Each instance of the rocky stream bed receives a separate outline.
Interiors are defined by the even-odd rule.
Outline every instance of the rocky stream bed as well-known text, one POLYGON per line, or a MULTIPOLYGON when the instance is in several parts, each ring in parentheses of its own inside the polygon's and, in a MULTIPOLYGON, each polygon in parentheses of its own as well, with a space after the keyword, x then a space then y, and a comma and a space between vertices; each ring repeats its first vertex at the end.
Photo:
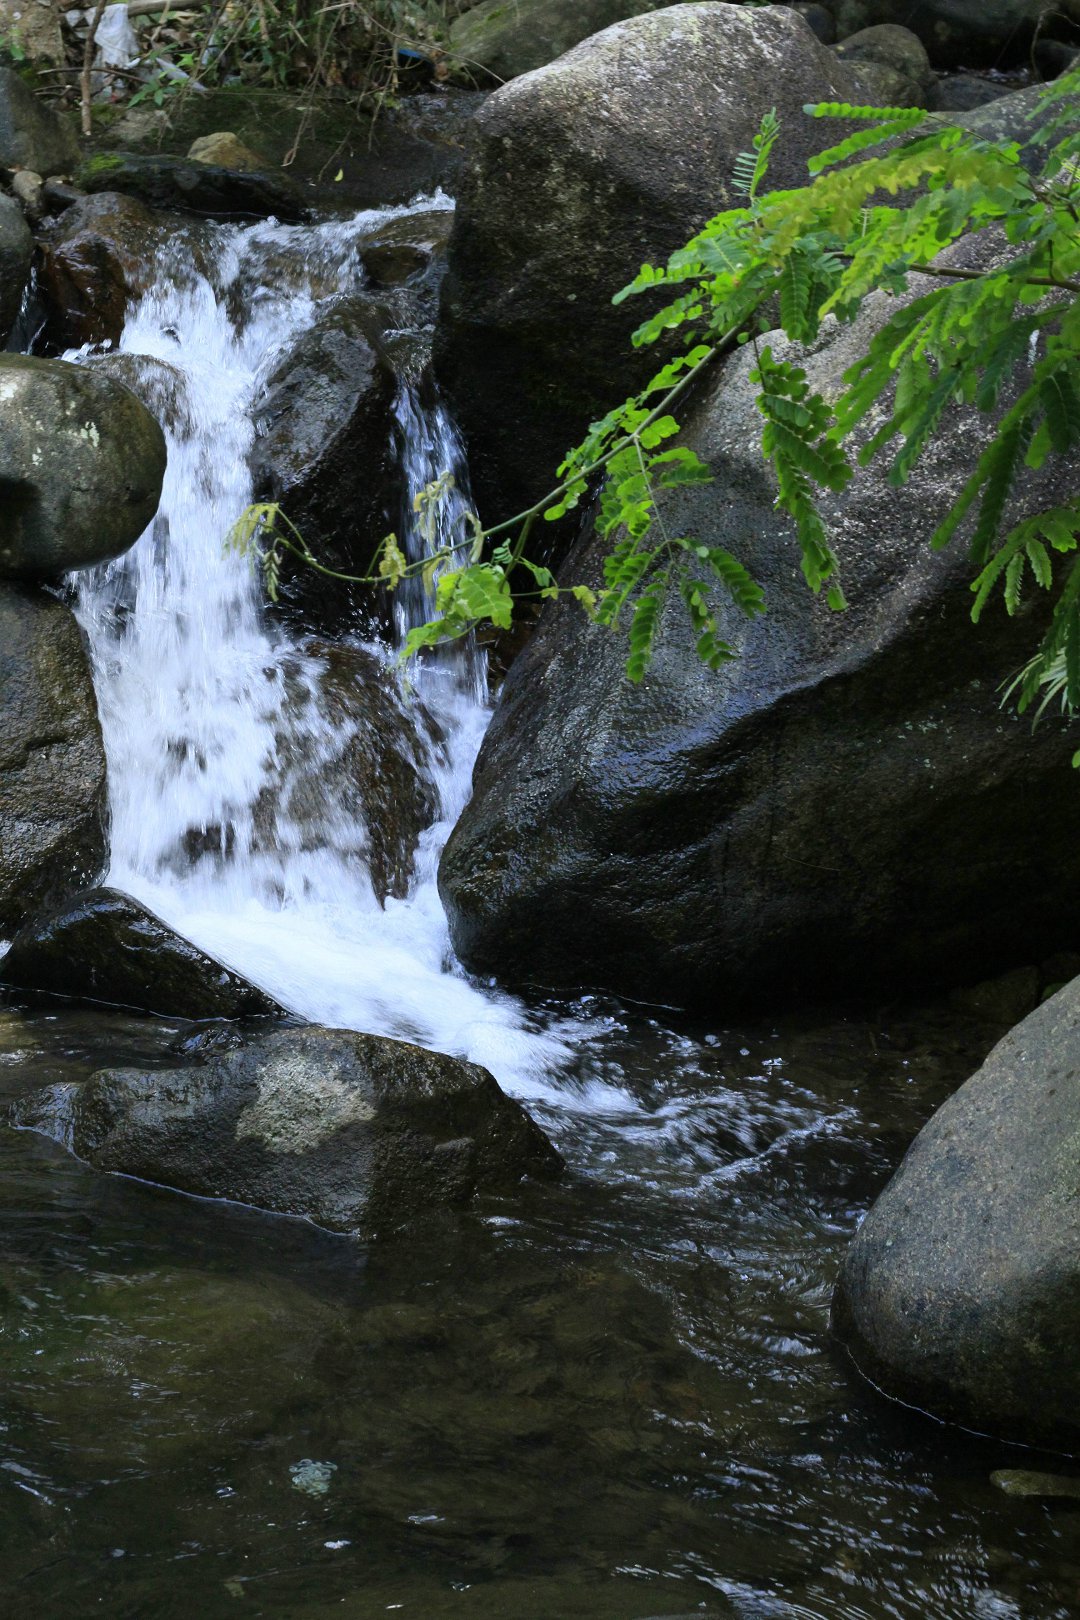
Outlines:
MULTIPOLYGON (((1080 1611, 1080 1216, 1080 864, 1067 725, 1053 718, 1033 736, 1000 698, 1037 625, 1030 611, 970 633, 964 560, 927 553, 930 512, 956 490, 984 429, 960 406, 917 488, 862 474, 826 513, 844 557, 852 611, 831 617, 806 592, 760 460, 744 357, 729 356, 687 404, 686 434, 717 474, 661 514, 732 545, 768 588, 768 619, 723 626, 741 655, 717 677, 696 664, 666 615, 647 682, 625 683, 622 647, 563 604, 403 672, 395 649, 432 610, 432 593, 345 582, 390 527, 411 559, 468 538, 470 502, 490 517, 528 505, 589 419, 643 379, 614 290, 710 217, 765 110, 780 109, 775 181, 796 185, 817 142, 801 117, 807 99, 879 100, 951 113, 991 139, 1028 130, 1037 85, 1073 60, 1077 17, 940 0, 902 17, 884 0, 795 6, 483 3, 457 20, 452 86, 406 98, 373 132, 335 104, 312 109, 304 155, 284 174, 289 99, 226 88, 170 123, 133 109, 83 147, 18 74, 0 65, 0 1128, 0 1585, 5 1611, 33 1616, 330 1616, 563 1620, 1069 1620, 1080 1611), (273 590, 224 537, 254 500, 278 503, 334 576, 285 562, 273 590), (416 496, 450 471, 434 532, 419 521, 416 496)), ((806 361, 826 392, 884 315, 878 294, 806 361)), ((589 518, 549 533, 547 558, 567 579, 595 582, 602 548, 589 518)), ((1002 247, 965 240, 953 252, 965 273, 1002 247)), ((1058 499, 1060 480, 1039 474, 1017 498, 1058 499)))

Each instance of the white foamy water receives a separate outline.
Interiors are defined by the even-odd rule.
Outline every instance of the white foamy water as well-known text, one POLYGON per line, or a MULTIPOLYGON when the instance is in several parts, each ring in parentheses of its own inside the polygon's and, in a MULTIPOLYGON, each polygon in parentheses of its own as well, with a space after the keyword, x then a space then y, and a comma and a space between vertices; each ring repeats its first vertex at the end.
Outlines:
MULTIPOLYGON (((130 310, 120 344, 126 379, 155 407, 166 429, 169 471, 154 524, 122 559, 78 579, 78 614, 90 640, 107 754, 112 826, 109 883, 136 896, 184 934, 310 1020, 403 1038, 479 1061, 521 1097, 541 1097, 568 1054, 565 1031, 538 1028, 517 999, 471 983, 455 965, 435 880, 439 852, 468 795, 471 768, 488 718, 481 660, 464 647, 415 676, 419 696, 446 739, 428 747, 426 767, 438 796, 437 821, 423 834, 409 895, 379 904, 368 871, 369 832, 349 795, 321 802, 314 824, 290 813, 289 785, 332 758, 341 741, 340 723, 323 717, 317 700, 322 663, 265 614, 262 583, 245 559, 223 552, 223 538, 253 496, 248 458, 259 391, 283 354, 332 302, 364 285, 358 247, 365 234, 397 215, 448 204, 440 197, 401 208, 313 226, 198 227, 197 238, 178 237, 162 255, 152 289, 130 310)), ((454 428, 438 401, 426 405, 404 384, 396 408, 408 497, 448 469, 459 481, 440 511, 438 538, 464 535, 463 467, 454 428)), ((413 590, 397 603, 400 632, 427 615, 426 602, 413 590)), ((403 536, 408 549, 422 544, 415 528, 403 536)))

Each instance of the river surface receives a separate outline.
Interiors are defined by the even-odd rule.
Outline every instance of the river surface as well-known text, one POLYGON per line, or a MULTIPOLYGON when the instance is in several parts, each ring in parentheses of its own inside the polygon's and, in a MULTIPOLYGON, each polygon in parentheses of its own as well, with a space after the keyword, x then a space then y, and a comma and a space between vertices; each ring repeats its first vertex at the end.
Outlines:
MULTIPOLYGON (((113 882, 273 993, 299 1016, 417 1041, 485 1063, 551 1135, 567 1160, 566 1178, 362 1245, 307 1225, 92 1172, 35 1134, 0 1130, 0 1590, 7 1614, 120 1617, 402 1615, 517 1620, 707 1615, 757 1620, 1065 1620, 1080 1613, 1080 1512, 1004 1498, 989 1481, 992 1470, 1040 1460, 884 1403, 850 1368, 827 1334, 830 1289, 845 1244, 924 1119, 974 1067, 999 1031, 943 1010, 823 1023, 790 1021, 779 984, 775 1020, 728 1029, 598 997, 531 1003, 469 978, 454 961, 434 881, 439 850, 463 802, 488 711, 481 660, 467 649, 412 675, 401 696, 435 716, 439 740, 424 763, 438 801, 407 897, 378 904, 364 853, 379 836, 348 797, 324 804, 316 839, 278 790, 271 838, 260 806, 296 751, 315 769, 336 743, 320 706, 320 655, 264 605, 259 577, 221 539, 252 495, 247 465, 263 384, 292 342, 364 284, 358 245, 395 212, 307 227, 194 226, 164 249, 150 291, 130 310, 121 345, 131 379, 165 418, 171 460, 159 517, 129 556, 77 582, 77 610, 90 640, 109 763, 113 882)), ((0 1091, 4 1099, 105 1066, 175 1064, 182 1024, 11 997, 0 1003, 0 1091)), ((467 473, 446 411, 403 376, 393 416, 404 502, 450 463, 458 485, 439 515, 443 538, 464 533, 467 473)), ((399 603, 398 634, 429 609, 422 598, 399 603)))

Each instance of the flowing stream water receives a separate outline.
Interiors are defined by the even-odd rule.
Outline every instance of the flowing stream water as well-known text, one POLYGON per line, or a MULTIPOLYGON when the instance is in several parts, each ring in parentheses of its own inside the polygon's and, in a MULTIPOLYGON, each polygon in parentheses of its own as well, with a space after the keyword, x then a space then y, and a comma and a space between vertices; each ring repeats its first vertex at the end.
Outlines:
MULTIPOLYGON (((357 244, 392 213, 312 226, 215 226, 176 236, 122 333, 131 378, 167 421, 170 469, 158 519, 130 555, 79 583, 77 609, 91 644, 109 762, 113 855, 109 878, 305 1017, 420 1041, 482 1062, 535 1113, 568 1159, 566 1179, 364 1246, 291 1222, 94 1173, 40 1137, 0 1132, 0 1594, 12 1614, 75 1617, 358 1616, 527 1620, 703 1615, 757 1620, 1066 1620, 1080 1612, 1079 1514, 1000 1496, 988 1476, 1018 1454, 887 1405, 858 1380, 828 1337, 828 1300, 842 1248, 918 1127, 1000 1032, 943 1011, 819 1023, 785 1017, 732 1029, 595 996, 530 1004, 472 980, 453 962, 435 881, 438 851, 463 802, 488 713, 481 662, 463 650, 417 674, 414 698, 439 724, 425 761, 439 810, 422 838, 408 895, 378 903, 365 854, 374 836, 347 795, 323 805, 315 839, 280 785, 297 753, 311 771, 335 748, 334 727, 319 708, 323 657, 265 610, 259 578, 221 540, 252 495, 247 463, 261 388, 290 342, 363 278, 357 244)), ((169 1066, 181 1024, 9 999, 0 1004, 0 1092, 6 1097, 126 1061, 169 1066)), ((394 414, 407 498, 453 463, 459 486, 440 521, 461 527, 466 475, 451 421, 403 380, 394 414)), ((398 634, 427 609, 416 594, 398 600, 398 634)))

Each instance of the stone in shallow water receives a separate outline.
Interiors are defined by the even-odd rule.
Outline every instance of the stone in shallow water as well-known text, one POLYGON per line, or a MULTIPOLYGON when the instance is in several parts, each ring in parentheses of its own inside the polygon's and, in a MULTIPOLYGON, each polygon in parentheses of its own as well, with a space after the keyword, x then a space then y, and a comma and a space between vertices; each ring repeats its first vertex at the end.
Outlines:
POLYGON ((299 1215, 331 1230, 350 1233, 395 1227, 437 1209, 464 1205, 479 1193, 511 1188, 527 1174, 552 1176, 561 1170, 561 1158, 519 1104, 507 1097, 487 1071, 465 1061, 378 1036, 309 1026, 276 1030, 235 1050, 207 1053, 205 1063, 167 1070, 103 1069, 84 1084, 66 1083, 44 1088, 13 1105, 12 1123, 44 1132, 99 1169, 126 1174, 202 1196, 235 1200, 278 1213, 299 1215))
POLYGON ((1080 984, 1076 979, 999 1041, 979 1071, 940 1108, 916 1138, 900 1168, 868 1214, 844 1258, 833 1306, 833 1327, 860 1367, 886 1393, 973 1427, 1029 1442, 1047 1441, 1060 1451, 1080 1446, 1080 1368, 1076 1353, 1080 1323, 1080 984))
POLYGON ((86 890, 43 916, 34 917, 18 932, 0 966, 0 981, 19 988, 120 1005, 172 1017, 203 1019, 282 1014, 283 1010, 271 997, 188 941, 130 896, 108 887, 86 890))
POLYGON ((1017 1469, 1001 1469, 993 1472, 990 1477, 992 1483, 1006 1494, 1017 1498, 1050 1499, 1080 1499, 1080 1477, 1057 1475, 1017 1469))

